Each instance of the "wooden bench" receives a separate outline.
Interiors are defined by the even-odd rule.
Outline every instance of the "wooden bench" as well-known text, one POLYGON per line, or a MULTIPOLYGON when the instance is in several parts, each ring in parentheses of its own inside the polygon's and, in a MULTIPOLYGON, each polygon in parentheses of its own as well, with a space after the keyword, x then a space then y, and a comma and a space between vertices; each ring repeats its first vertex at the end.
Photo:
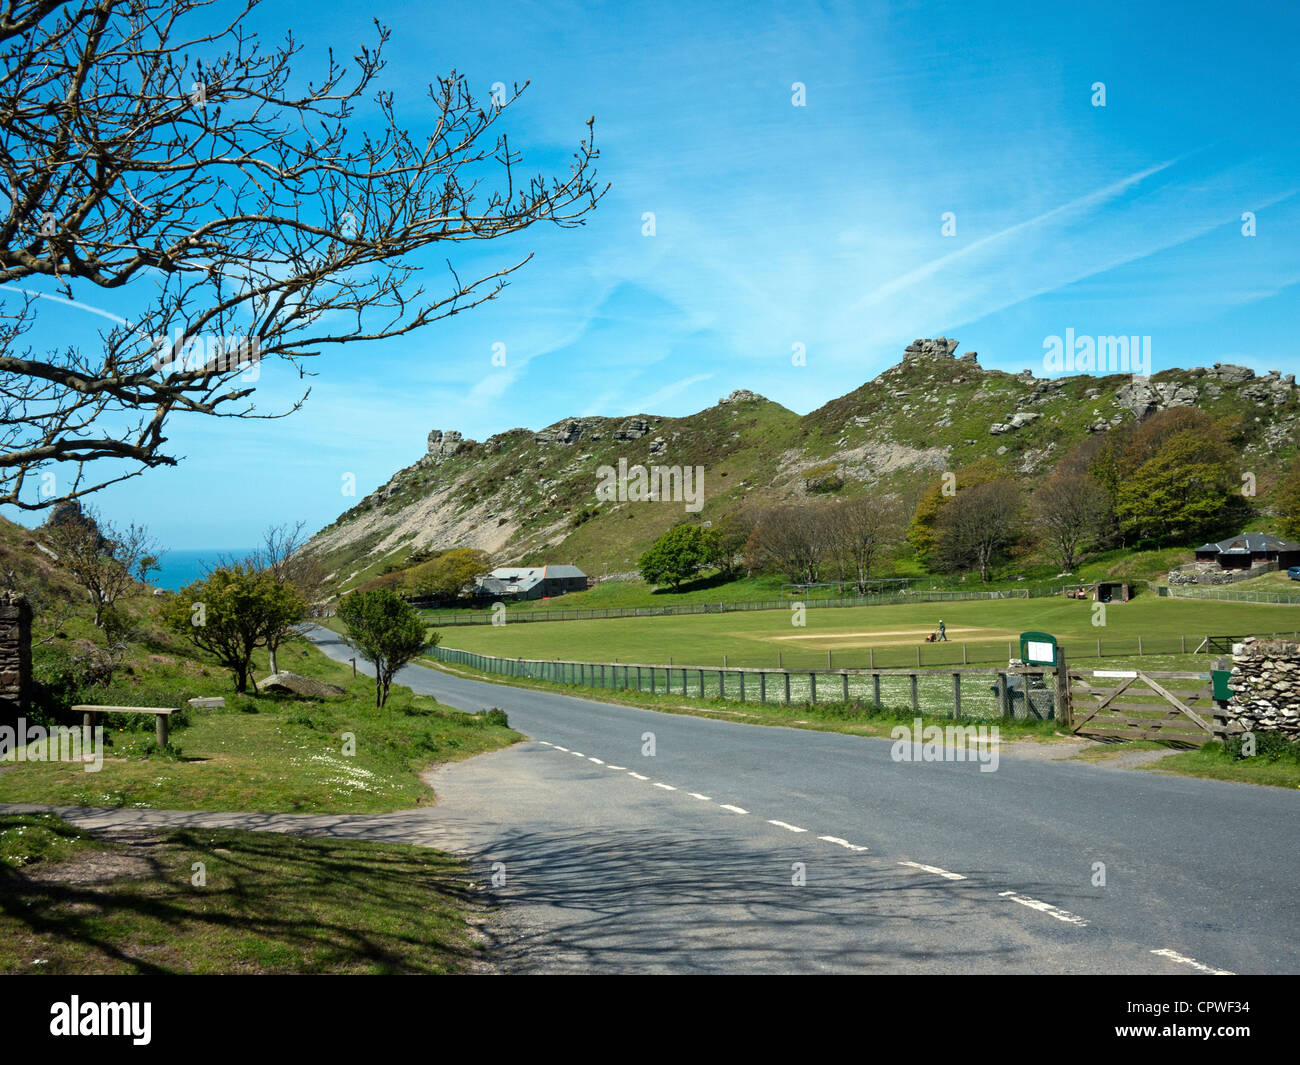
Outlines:
POLYGON ((156 739, 159 746, 164 747, 168 744, 169 732, 169 717, 177 708, 160 708, 79 704, 73 706, 71 710, 83 712, 83 727, 87 730, 93 728, 97 715, 107 713, 142 714, 156 715, 156 739))

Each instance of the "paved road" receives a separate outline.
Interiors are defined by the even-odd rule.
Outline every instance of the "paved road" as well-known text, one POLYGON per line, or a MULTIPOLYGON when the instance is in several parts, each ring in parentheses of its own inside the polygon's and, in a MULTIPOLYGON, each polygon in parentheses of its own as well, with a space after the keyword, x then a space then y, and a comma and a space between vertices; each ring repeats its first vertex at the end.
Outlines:
MULTIPOLYGON (((475 681, 412 665, 397 681, 467 711, 499 706, 533 742, 440 769, 429 777, 440 798, 435 807, 378 816, 203 814, 135 810, 77 811, 72 818, 90 825, 206 824, 417 842, 466 854, 503 903, 498 931, 501 962, 518 971, 630 972, 1043 972, 1107 973, 1300 972, 1300 917, 1294 904, 1300 843, 1300 792, 1007 756, 989 773, 972 762, 894 762, 890 741, 664 714, 475 681), (1105 863, 1105 885, 1096 884, 1097 863, 1105 863)), ((344 661, 352 655, 334 633, 316 627, 310 636, 328 655, 344 661)))
MULTIPOLYGON (((889 740, 740 724, 640 710, 467 679, 409 666, 398 681, 464 710, 498 706, 535 742, 440 770, 433 781, 441 798, 436 811, 488 876, 492 862, 504 864, 506 908, 517 938, 507 956, 522 967, 550 969, 1003 971, 1078 972, 1300 972, 1300 911, 1293 905, 1300 874, 1300 792, 1006 756, 992 773, 971 762, 894 762, 889 740), (654 756, 645 755, 647 733, 654 733, 654 756)), ((311 638, 335 659, 351 657, 335 633, 317 627, 311 638)))

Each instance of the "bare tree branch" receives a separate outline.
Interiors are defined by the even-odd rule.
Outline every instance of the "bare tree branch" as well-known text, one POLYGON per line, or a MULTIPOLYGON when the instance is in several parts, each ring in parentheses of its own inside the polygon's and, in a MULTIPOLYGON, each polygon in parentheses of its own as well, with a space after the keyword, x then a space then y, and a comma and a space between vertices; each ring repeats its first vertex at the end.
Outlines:
POLYGON ((262 366, 275 357, 307 377, 303 361, 329 346, 401 336, 495 298, 529 254, 463 281, 448 261, 450 284, 434 295, 419 285, 414 254, 438 242, 492 241, 543 222, 564 228, 580 225, 606 190, 595 181, 594 119, 564 176, 524 175, 499 123, 528 83, 481 108, 455 70, 428 87, 433 128, 416 134, 400 126, 392 95, 375 89, 390 31, 376 23, 377 44, 353 55, 351 73, 331 55, 319 80, 303 83, 290 72, 300 48, 291 37, 269 51, 242 27, 253 0, 219 31, 187 35, 184 27, 213 0, 11 0, 0 16, 0 291, 0 501, 36 511, 179 460, 165 449, 167 420, 178 412, 223 417, 282 417, 300 408, 309 391, 287 409, 260 413, 253 402, 262 366), (95 343, 41 355, 20 347, 38 315, 62 302, 85 307, 85 292, 128 291, 137 314, 100 331, 95 343), (56 462, 73 464, 71 483, 32 494, 27 480, 56 462), (356 102, 370 93, 378 111, 377 131, 349 130, 356 102))

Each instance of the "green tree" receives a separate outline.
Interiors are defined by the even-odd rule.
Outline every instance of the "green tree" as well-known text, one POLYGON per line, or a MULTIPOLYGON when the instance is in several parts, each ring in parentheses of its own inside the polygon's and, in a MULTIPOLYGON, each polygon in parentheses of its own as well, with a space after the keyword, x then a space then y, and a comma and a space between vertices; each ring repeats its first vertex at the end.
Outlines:
POLYGON ((656 585, 667 583, 675 589, 696 575, 707 565, 718 557, 718 545, 710 530, 691 524, 682 524, 672 528, 657 540, 642 556, 638 565, 642 578, 649 583, 656 585))
POLYGON ((271 573, 236 564, 216 569, 204 579, 190 584, 165 602, 160 611, 160 619, 170 630, 186 637, 198 647, 214 655, 222 666, 231 670, 237 693, 247 692, 251 680, 254 692, 257 684, 251 678, 253 653, 291 625, 303 620, 306 610, 305 603, 292 585, 277 580, 271 573))
POLYGON ((481 550, 464 548, 455 548, 438 553, 436 557, 420 564, 406 572, 402 585, 407 594, 448 599, 458 598, 466 588, 491 569, 489 556, 481 550))
POLYGON ((923 564, 929 565, 934 558, 940 542, 940 521, 943 508, 962 490, 998 480, 1002 475, 1001 469, 993 459, 981 458, 953 474, 946 473, 928 486, 919 499, 908 527, 906 538, 923 564))
POLYGON ((118 600, 135 589, 137 575, 142 581, 157 564, 157 546, 145 527, 132 523, 122 530, 105 521, 91 508, 83 508, 75 501, 57 510, 41 530, 62 566, 86 592, 94 610, 94 624, 102 629, 105 614, 118 600))
POLYGON ((1277 519, 1279 535, 1292 539, 1300 538, 1300 455, 1297 454, 1283 474, 1273 493, 1273 509, 1277 519))
POLYGON ((1122 529, 1130 536, 1164 543, 1183 542, 1208 535, 1223 526, 1225 515, 1237 511, 1225 464, 1206 454, 1203 443, 1191 434, 1180 434, 1164 445, 1156 455, 1122 479, 1116 496, 1115 511, 1122 529))
POLYGON ((424 625, 415 609, 397 593, 388 588, 368 591, 356 591, 343 598, 339 605, 337 616, 347 627, 350 639, 360 654, 375 666, 376 707, 385 706, 394 675, 426 647, 436 645, 440 638, 437 632, 426 633, 424 625))

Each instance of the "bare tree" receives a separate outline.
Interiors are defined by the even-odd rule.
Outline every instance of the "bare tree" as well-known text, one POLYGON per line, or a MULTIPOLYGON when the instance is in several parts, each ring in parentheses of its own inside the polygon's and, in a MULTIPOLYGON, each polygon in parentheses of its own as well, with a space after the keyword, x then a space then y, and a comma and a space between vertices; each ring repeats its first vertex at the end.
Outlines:
POLYGON ((1022 504, 1019 487, 1011 480, 996 480, 959 491, 942 509, 938 522, 939 534, 937 555, 941 563, 951 569, 974 568, 979 570, 981 581, 987 581, 992 564, 1001 552, 1019 537, 1022 504))
POLYGON ((901 506, 896 498, 863 496, 833 504, 828 513, 828 535, 832 549, 840 565, 842 574, 857 582, 859 592, 864 594, 868 579, 884 553, 901 538, 903 525, 901 506))
POLYGON ((774 569, 785 574, 793 583, 817 582, 831 543, 828 525, 827 507, 820 504, 789 504, 770 509, 762 514, 746 546, 747 563, 751 569, 774 569))
POLYGON ((129 592, 156 562, 158 547, 145 527, 131 523, 122 530, 102 520, 92 508, 83 509, 75 505, 76 513, 55 512, 60 519, 48 522, 40 529, 62 567, 87 593, 94 611, 94 624, 103 629, 106 614, 122 596, 129 592))
POLYGON ((1079 552, 1097 537, 1103 528, 1110 511, 1108 494, 1101 484, 1086 474, 1056 472, 1033 493, 1031 507, 1035 522, 1043 542, 1063 572, 1072 572, 1077 564, 1079 552))
POLYGON ((304 361, 328 346, 399 336, 493 299, 531 255, 517 256, 463 280, 450 263, 447 287, 430 295, 416 282, 413 254, 441 242, 489 241, 541 223, 578 226, 604 192, 595 182, 594 119, 562 177, 526 176, 498 121, 528 83, 479 104, 455 70, 427 88, 433 111, 425 130, 411 134, 399 122, 392 95, 374 87, 390 31, 376 22, 376 47, 360 47, 350 72, 331 55, 317 81, 304 80, 290 65, 301 48, 291 37, 266 50, 244 26, 256 0, 212 30, 213 0, 11 0, 0 16, 0 167, 7 208, 0 227, 0 362, 0 501, 36 511, 178 460, 164 448, 166 421, 178 411, 222 417, 282 417, 301 407, 306 391, 286 409, 259 413, 252 399, 261 369, 274 357, 306 377, 304 361), (83 307, 118 323, 77 348, 36 354, 21 347, 40 306, 83 307), (127 293, 135 316, 129 321, 85 302, 97 290, 127 293), (357 100, 373 96, 379 131, 348 131, 357 100), (63 462, 76 472, 57 487, 45 477, 36 497, 23 489, 36 472, 63 462))

